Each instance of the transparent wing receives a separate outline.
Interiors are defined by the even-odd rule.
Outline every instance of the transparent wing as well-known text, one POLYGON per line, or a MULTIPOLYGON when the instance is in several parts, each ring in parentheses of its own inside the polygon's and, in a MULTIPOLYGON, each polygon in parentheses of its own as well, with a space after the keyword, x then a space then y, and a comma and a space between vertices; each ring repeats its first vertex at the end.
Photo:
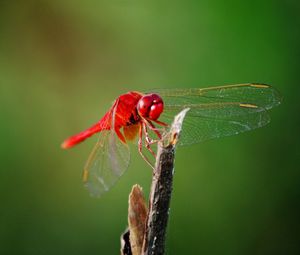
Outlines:
POLYGON ((165 105, 165 109, 160 119, 170 124, 175 114, 185 108, 190 108, 183 125, 182 134, 179 144, 188 144, 197 143, 205 140, 232 135, 247 131, 264 126, 270 121, 267 111, 281 102, 281 98, 278 92, 268 85, 262 84, 238 84, 202 89, 170 89, 172 90, 163 89, 155 91, 163 98, 165 105))
MULTIPOLYGON (((102 131, 98 141, 89 157, 84 169, 83 176, 83 180, 91 195, 99 197, 105 192, 109 190, 111 186, 113 186, 119 178, 125 171, 128 167, 130 159, 130 153, 128 145, 120 141, 115 132, 114 128, 106 131, 102 131)), ((114 127, 115 112, 117 104, 114 108, 111 113, 112 117, 107 119, 111 122, 111 127, 114 127)))
MULTIPOLYGON (((187 145, 202 142, 206 140, 228 136, 234 135, 255 129, 263 126, 270 122, 270 118, 267 112, 263 111, 262 112, 254 113, 246 115, 234 116, 225 116, 222 118, 212 118, 196 116, 187 116, 184 121, 183 124, 181 136, 179 140, 179 145, 187 145)), ((175 115, 169 114, 170 115, 165 114, 162 119, 167 123, 171 123, 175 115)))
POLYGON ((240 84, 223 86, 206 88, 178 89, 159 89, 155 91, 160 95, 161 95, 164 101, 166 110, 175 110, 189 107, 194 114, 206 116, 219 116, 231 114, 232 115, 245 114, 245 108, 251 108, 251 112, 256 111, 268 110, 281 103, 281 97, 277 90, 266 84, 256 84, 250 83, 248 84, 240 84))

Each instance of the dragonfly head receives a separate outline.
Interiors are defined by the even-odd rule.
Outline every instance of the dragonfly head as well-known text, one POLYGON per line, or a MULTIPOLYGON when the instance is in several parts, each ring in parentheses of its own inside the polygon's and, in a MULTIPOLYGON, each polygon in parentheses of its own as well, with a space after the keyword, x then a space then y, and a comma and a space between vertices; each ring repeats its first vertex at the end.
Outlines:
POLYGON ((157 120, 163 111, 164 106, 162 98, 157 94, 152 93, 154 94, 149 94, 145 95, 138 101, 137 108, 138 113, 141 117, 148 118, 152 120, 157 120))

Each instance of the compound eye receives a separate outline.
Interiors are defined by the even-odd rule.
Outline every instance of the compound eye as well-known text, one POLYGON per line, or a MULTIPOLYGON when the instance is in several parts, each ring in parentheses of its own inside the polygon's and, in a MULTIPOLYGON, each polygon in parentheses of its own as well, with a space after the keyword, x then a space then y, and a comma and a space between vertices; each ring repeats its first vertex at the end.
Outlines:
POLYGON ((149 116, 149 118, 153 120, 157 120, 162 112, 163 110, 163 104, 162 102, 158 102, 160 103, 153 104, 150 109, 149 116))
POLYGON ((138 103, 137 108, 139 115, 145 118, 148 118, 150 109, 151 108, 153 99, 152 99, 151 95, 146 95, 141 98, 138 103))
POLYGON ((157 120, 162 112, 163 110, 163 102, 160 96, 156 94, 150 94, 145 96, 144 96, 140 99, 138 103, 137 108, 139 115, 145 118, 148 118, 152 120, 157 120))

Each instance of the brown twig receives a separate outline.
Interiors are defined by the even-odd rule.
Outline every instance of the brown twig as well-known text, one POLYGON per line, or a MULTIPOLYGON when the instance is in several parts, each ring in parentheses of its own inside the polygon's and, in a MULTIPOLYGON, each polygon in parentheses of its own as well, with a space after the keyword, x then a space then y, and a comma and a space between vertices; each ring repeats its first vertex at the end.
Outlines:
POLYGON ((186 113, 189 109, 185 109, 176 116, 167 135, 158 143, 158 147, 155 170, 153 175, 150 194, 148 219, 144 236, 143 253, 145 255, 159 255, 164 254, 165 246, 165 239, 169 214, 171 196, 172 194, 174 167, 175 150, 181 130, 184 117, 186 113))
POLYGON ((147 222, 145 235, 144 237, 143 254, 164 254, 165 238, 166 232, 169 213, 169 207, 171 198, 173 178, 174 160, 174 145, 170 145, 166 147, 158 146, 157 159, 156 163, 155 172, 153 176, 150 194, 148 221, 147 222))
MULTIPOLYGON (((155 169, 153 175, 149 200, 149 210, 146 223, 144 218, 139 216, 137 212, 141 210, 135 211, 134 215, 137 217, 139 224, 144 224, 145 228, 144 229, 143 245, 141 254, 146 255, 160 255, 164 254, 165 246, 165 239, 172 191, 174 168, 174 161, 176 144, 177 144, 185 115, 189 109, 185 109, 174 118, 174 121, 169 131, 158 144, 158 148, 155 169)), ((132 248, 131 235, 132 230, 129 226, 129 237, 131 246, 132 248)), ((138 209, 140 206, 137 206, 138 209)), ((130 214, 129 219, 130 221, 130 214)))

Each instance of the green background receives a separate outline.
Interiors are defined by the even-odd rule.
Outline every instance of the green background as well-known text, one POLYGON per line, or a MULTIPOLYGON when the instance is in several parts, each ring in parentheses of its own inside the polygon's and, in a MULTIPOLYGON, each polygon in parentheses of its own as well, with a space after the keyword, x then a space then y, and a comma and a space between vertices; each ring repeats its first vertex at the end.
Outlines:
POLYGON ((276 1, 176 1, 116 0, 96 1, 21 0, 17 1, 0 1, 0 151, 1 166, 0 177, 0 254, 119 254, 119 238, 127 223, 127 198, 132 185, 138 182, 148 195, 151 173, 133 146, 130 167, 114 188, 100 199, 91 198, 81 183, 82 168, 97 138, 93 137, 73 150, 65 151, 60 149, 61 142, 67 137, 91 125, 101 117, 119 94, 132 90, 148 90, 152 88, 203 87, 244 82, 262 82, 274 85, 283 95, 283 104, 271 112, 272 122, 266 127, 237 136, 224 138, 177 149, 176 170, 167 241, 167 254, 300 254, 299 214, 300 176, 298 167, 300 110, 299 104, 300 30, 300 5, 298 0, 276 1))

